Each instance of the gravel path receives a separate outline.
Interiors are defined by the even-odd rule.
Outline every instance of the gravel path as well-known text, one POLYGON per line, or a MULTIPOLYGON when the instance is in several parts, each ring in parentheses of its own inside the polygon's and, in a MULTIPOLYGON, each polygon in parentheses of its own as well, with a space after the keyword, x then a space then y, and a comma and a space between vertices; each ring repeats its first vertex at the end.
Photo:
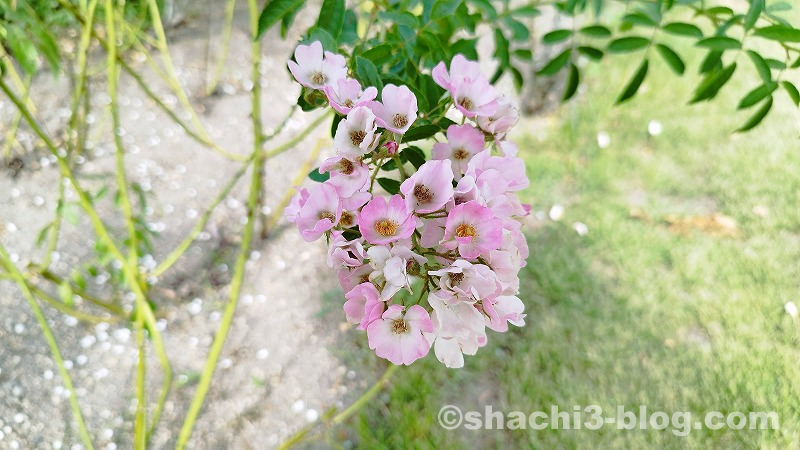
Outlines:
MULTIPOLYGON (((234 325, 191 442, 191 448, 263 448, 272 446, 329 408, 352 399, 374 375, 352 363, 356 344, 336 301, 342 296, 332 274, 324 264, 324 243, 306 244, 293 229, 278 230, 267 241, 255 241, 247 265, 246 280, 234 325)), ((246 182, 240 182, 215 212, 202 236, 174 268, 161 279, 153 295, 167 349, 177 382, 152 445, 157 449, 173 446, 226 301, 230 276, 245 212, 246 182)), ((148 193, 148 225, 159 232, 151 262, 160 260, 186 235, 208 205, 239 166, 196 144, 165 116, 126 76, 120 82, 124 142, 128 149, 127 165, 131 181, 139 183, 148 193)), ((15 285, 0 280, 0 449, 80 448, 64 387, 29 307, 15 285)), ((46 307, 45 312, 58 338, 92 435, 99 448, 130 448, 135 400, 133 385, 137 350, 128 324, 86 325, 46 307)), ((43 256, 34 244, 39 230, 50 220, 57 196, 58 173, 52 158, 29 136, 21 138, 27 149, 20 157, 24 167, 15 174, 3 168, 0 174, 0 237, 21 268, 43 256)), ((245 9, 238 9, 230 57, 217 95, 207 98, 193 97, 213 138, 230 151, 245 154, 251 146, 249 42, 245 9)), ((207 14, 218 22, 224 6, 218 2, 197 2, 186 11, 187 22, 171 31, 172 53, 187 91, 200 94, 207 76, 206 52, 209 34, 216 42, 220 24, 209 25, 207 14)), ((265 38, 262 69, 264 89, 263 116, 268 129, 279 124, 300 92, 284 67, 294 45, 271 34, 265 38)), ((95 116, 91 136, 94 156, 81 163, 80 178, 87 190, 97 192, 113 172, 113 153, 103 84, 92 85, 95 116)), ((267 162, 265 214, 274 209, 295 176, 296 169, 327 130, 324 126, 295 149, 267 162)), ((65 276, 91 259, 94 238, 87 220, 82 216, 76 223, 65 223, 54 271, 65 276)), ((67 113, 67 80, 40 73, 35 82, 34 94, 47 130, 57 131, 67 113)), ((151 350, 147 358, 151 374, 148 396, 154 401, 160 384, 158 364, 151 350)), ((300 131, 317 116, 299 111, 286 127, 292 132, 300 131)), ((119 213, 106 202, 101 214, 112 228, 120 231, 119 213)), ((170 105, 176 102, 149 71, 145 73, 152 86, 170 105)), ((0 99, 0 123, 8 123, 13 110, 7 99, 0 99)), ((103 274, 90 281, 92 292, 108 293, 103 274)), ((300 17, 295 35, 312 20, 300 17)), ((134 54, 131 58, 139 69, 147 68, 134 54)))

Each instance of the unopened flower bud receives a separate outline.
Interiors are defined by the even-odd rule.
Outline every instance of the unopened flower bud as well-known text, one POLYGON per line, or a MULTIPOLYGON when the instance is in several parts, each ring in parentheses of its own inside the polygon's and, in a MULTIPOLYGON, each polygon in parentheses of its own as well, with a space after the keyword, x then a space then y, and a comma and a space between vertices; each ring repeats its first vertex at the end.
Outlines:
POLYGON ((398 143, 394 141, 390 141, 383 145, 387 150, 389 156, 392 156, 396 154, 398 150, 398 143))

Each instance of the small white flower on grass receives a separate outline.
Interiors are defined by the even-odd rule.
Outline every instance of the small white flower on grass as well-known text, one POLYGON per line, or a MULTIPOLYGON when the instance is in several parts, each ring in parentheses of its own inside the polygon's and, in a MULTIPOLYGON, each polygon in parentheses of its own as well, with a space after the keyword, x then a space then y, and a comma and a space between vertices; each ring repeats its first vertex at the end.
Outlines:
POLYGON ((655 120, 651 120, 648 124, 648 133, 652 136, 657 136, 663 133, 663 126, 660 121, 655 120))
POLYGON ((605 149, 609 147, 611 142, 611 140, 610 136, 607 132, 603 131, 597 133, 597 141, 598 145, 601 149, 605 149))
POLYGON ((798 309, 796 305, 792 302, 790 301, 785 304, 784 307, 785 312, 791 316, 791 317, 796 318, 798 314, 798 309))

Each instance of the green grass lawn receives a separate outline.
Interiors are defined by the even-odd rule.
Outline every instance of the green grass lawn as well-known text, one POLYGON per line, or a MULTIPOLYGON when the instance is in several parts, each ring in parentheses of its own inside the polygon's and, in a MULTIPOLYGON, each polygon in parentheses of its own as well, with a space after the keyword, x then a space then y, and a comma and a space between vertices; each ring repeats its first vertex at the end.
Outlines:
POLYGON ((557 222, 545 220, 527 227, 531 255, 521 277, 528 325, 505 334, 489 333, 489 345, 467 360, 465 369, 446 369, 432 356, 398 372, 389 390, 351 422, 345 435, 364 448, 755 448, 800 448, 800 322, 783 312, 786 301, 800 302, 800 148, 797 129, 798 117, 787 98, 778 93, 775 110, 760 127, 747 134, 731 134, 748 116, 734 112, 739 97, 758 82, 745 70, 712 104, 686 106, 697 77, 675 78, 660 61, 653 61, 645 89, 632 103, 621 107, 610 107, 641 55, 586 70, 587 91, 548 121, 522 122, 516 131, 532 182, 525 196, 535 209, 545 211, 553 204, 565 205, 564 218, 557 222), (710 411, 776 411, 780 417, 780 430, 692 430, 687 437, 676 437, 670 430, 619 430, 612 424, 597 430, 445 430, 438 425, 437 412, 446 403, 483 412, 486 404, 500 411, 549 412, 552 404, 570 412, 574 405, 600 405, 606 417, 615 417, 617 404, 632 412, 645 404, 649 411, 692 412, 694 422, 710 411), (652 118, 663 123, 663 135, 649 137, 646 126, 652 118), (611 134, 611 146, 600 150, 596 137, 599 130, 611 134), (580 221, 588 226, 588 235, 579 237, 571 224, 580 221), (713 222, 714 213, 734 219, 735 227, 726 217, 713 222))

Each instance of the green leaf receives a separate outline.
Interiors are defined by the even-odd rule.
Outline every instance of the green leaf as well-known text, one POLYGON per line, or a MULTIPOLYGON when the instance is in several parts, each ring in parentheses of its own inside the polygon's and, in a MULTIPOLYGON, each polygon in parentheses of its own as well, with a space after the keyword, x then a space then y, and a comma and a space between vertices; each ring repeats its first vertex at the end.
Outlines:
POLYGON ((405 11, 401 13, 396 12, 392 11, 380 11, 377 17, 383 21, 387 21, 392 22, 399 25, 403 25, 407 27, 412 29, 416 29, 419 25, 419 18, 409 12, 405 11))
POLYGON ((459 53, 463 54, 467 58, 473 60, 478 60, 477 47, 476 49, 477 39, 462 39, 457 41, 448 47, 450 59, 454 56, 459 53))
POLYGON ((431 15, 431 20, 435 21, 435 20, 452 15, 453 15, 460 4, 461 4, 462 0, 437 0, 433 7, 431 15))
POLYGON ((767 58, 763 60, 767 63, 767 64, 769 68, 779 70, 783 70, 787 69, 786 63, 782 61, 772 58, 767 58))
POLYGON ((800 42, 800 30, 782 25, 775 25, 756 29, 753 35, 767 39, 782 42, 800 42))
POLYGON ((377 178, 378 184, 388 193, 392 195, 399 193, 400 189, 400 182, 396 180, 388 178, 377 178))
POLYGON ((54 73, 60 72, 60 67, 61 59, 58 46, 53 36, 45 25, 40 23, 33 27, 32 30, 35 34, 38 40, 38 50, 47 61, 54 73))
POLYGON ((373 47, 361 54, 362 57, 367 59, 373 62, 376 66, 380 66, 390 60, 394 53, 394 50, 392 46, 388 44, 382 44, 373 47))
POLYGON ((658 24, 650 18, 643 14, 638 12, 626 14, 620 22, 625 23, 632 25, 637 25, 649 27, 656 27, 658 24))
POLYGON ((593 61, 599 61, 604 56, 604 52, 601 50, 593 47, 587 46, 577 46, 577 51, 593 61))
POLYGON ((700 69, 700 73, 708 73, 722 68, 722 56, 723 52, 719 51, 710 51, 702 63, 700 69))
POLYGON ((733 15, 734 12, 731 8, 723 6, 716 6, 709 8, 705 9, 705 13, 709 15, 715 15, 713 16, 724 15, 733 15))
POLYGON ((562 101, 566 101, 572 98, 575 94, 579 85, 580 78, 580 74, 577 66, 573 63, 571 63, 570 66, 569 76, 568 77, 564 94, 563 93, 562 101))
POLYGON ((414 146, 410 146, 401 152, 401 156, 405 156, 408 161, 417 169, 423 165, 426 161, 426 157, 424 152, 418 147, 414 146))
POLYGON ((59 285, 58 289, 58 293, 60 298, 63 303, 69 306, 74 306, 74 294, 70 284, 67 280, 63 280, 59 285))
POLYGON ((413 126, 404 134, 402 142, 410 142, 419 140, 426 139, 434 135, 441 130, 438 125, 428 124, 427 125, 413 126))
POLYGON ((512 56, 513 56, 522 60, 527 61, 532 61, 533 59, 533 54, 531 50, 527 49, 517 49, 512 52, 512 56))
POLYGON ((335 134, 338 128, 339 124, 345 117, 345 116, 339 114, 335 114, 333 118, 330 133, 331 131, 331 138, 335 137, 335 134))
POLYGON ((337 51, 337 47, 336 40, 325 30, 320 28, 314 27, 310 32, 307 38, 303 40, 303 43, 308 44, 316 41, 320 42, 324 50, 335 52, 337 51))
POLYGON ((260 38, 263 34, 287 14, 299 6, 304 4, 306 0, 270 0, 261 12, 258 22, 258 32, 256 38, 260 38))
POLYGON ((695 94, 690 103, 696 103, 702 101, 709 100, 715 97, 723 86, 727 83, 735 71, 737 65, 735 62, 720 70, 710 73, 701 83, 696 90, 695 94))
POLYGON ((729 50, 736 50, 741 49, 741 43, 739 40, 725 36, 715 36, 703 39, 697 42, 696 46, 720 51, 729 50))
POLYGON ((756 52, 751 50, 747 50, 747 54, 750 58, 754 66, 758 72, 761 78, 766 82, 771 81, 772 79, 771 71, 769 66, 762 56, 756 52))
POLYGON ((665 61, 670 67, 674 72, 680 75, 684 74, 685 70, 685 64, 678 54, 668 46, 661 44, 657 44, 656 47, 659 53, 665 61))
POLYGON ((572 36, 572 31, 568 29, 558 29, 545 34, 542 38, 542 42, 546 44, 553 44, 564 41, 572 36))
POLYGON ((474 5, 478 10, 482 12, 483 17, 491 21, 495 20, 497 16, 496 10, 492 4, 489 0, 468 0, 469 3, 474 5))
POLYGON ((757 87, 744 96, 741 100, 737 108, 738 109, 746 109, 758 103, 771 94, 777 89, 778 85, 777 83, 768 83, 757 87))
POLYGON ((509 49, 510 45, 509 41, 506 39, 502 31, 498 27, 495 30, 495 50, 494 55, 498 60, 500 64, 500 69, 507 67, 510 63, 510 53, 509 49))
POLYGON ((50 222, 44 227, 40 230, 37 236, 36 243, 36 247, 42 247, 47 239, 48 235, 54 224, 54 222, 50 222))
POLYGON ((323 182, 327 181, 330 177, 330 175, 328 172, 322 173, 319 172, 318 168, 313 170, 308 174, 308 176, 311 180, 319 182, 323 182))
POLYGON ((513 66, 509 66, 509 71, 511 72, 514 86, 517 92, 521 91, 524 84, 524 78, 521 71, 517 68, 513 66))
POLYGON ((792 10, 792 5, 787 2, 781 1, 770 4, 765 10, 769 13, 781 12, 788 11, 792 10))
POLYGON ((567 49, 550 61, 542 68, 537 72, 537 75, 549 76, 553 75, 563 68, 570 60, 571 53, 571 49, 567 48, 567 49))
POLYGON ((696 38, 701 38, 704 36, 702 30, 698 27, 692 24, 680 22, 675 22, 664 25, 661 29, 666 32, 675 35, 696 38))
POLYGON ((650 40, 646 38, 637 36, 630 36, 626 37, 620 38, 611 41, 607 49, 610 53, 623 53, 636 51, 644 48, 648 46, 650 42, 650 40))
POLYGON ((511 10, 510 15, 518 17, 535 17, 541 15, 541 11, 533 6, 525 6, 511 10))
POLYGON ((290 28, 294 22, 294 20, 297 15, 302 9, 305 3, 300 3, 294 7, 287 13, 281 18, 281 22, 280 33, 281 38, 285 39, 288 34, 290 28))
POLYGON ((356 74, 364 87, 375 86, 380 93, 384 87, 375 65, 370 60, 360 56, 356 56, 356 74))
POLYGON ((750 0, 750 7, 744 21, 743 25, 746 30, 750 30, 756 23, 761 13, 765 7, 765 0, 750 0))
POLYGON ((508 27, 511 30, 512 34, 511 40, 517 42, 523 42, 528 40, 530 36, 530 33, 526 25, 516 20, 509 16, 506 16, 503 21, 508 27))
POLYGON ((11 53, 20 65, 24 72, 31 74, 36 70, 37 54, 36 49, 33 43, 23 30, 16 26, 10 25, 6 27, 7 38, 5 43, 9 46, 11 53))
POLYGON ((791 98, 795 105, 796 106, 800 106, 800 92, 795 85, 788 81, 782 81, 780 84, 791 98))
POLYGON ((772 106, 773 102, 773 98, 771 95, 766 101, 762 107, 744 124, 736 132, 742 132, 750 130, 760 124, 769 112, 772 106))
POLYGON ((344 23, 345 9, 345 0, 323 0, 317 24, 318 28, 328 31, 333 38, 338 39, 344 23))
POLYGON ((647 74, 649 65, 649 61, 645 59, 640 66, 616 102, 618 104, 622 103, 630 99, 636 94, 647 74))
POLYGON ((597 38, 606 38, 611 37, 612 33, 607 27, 600 25, 591 25, 580 29, 580 33, 584 34, 590 37, 597 38))

